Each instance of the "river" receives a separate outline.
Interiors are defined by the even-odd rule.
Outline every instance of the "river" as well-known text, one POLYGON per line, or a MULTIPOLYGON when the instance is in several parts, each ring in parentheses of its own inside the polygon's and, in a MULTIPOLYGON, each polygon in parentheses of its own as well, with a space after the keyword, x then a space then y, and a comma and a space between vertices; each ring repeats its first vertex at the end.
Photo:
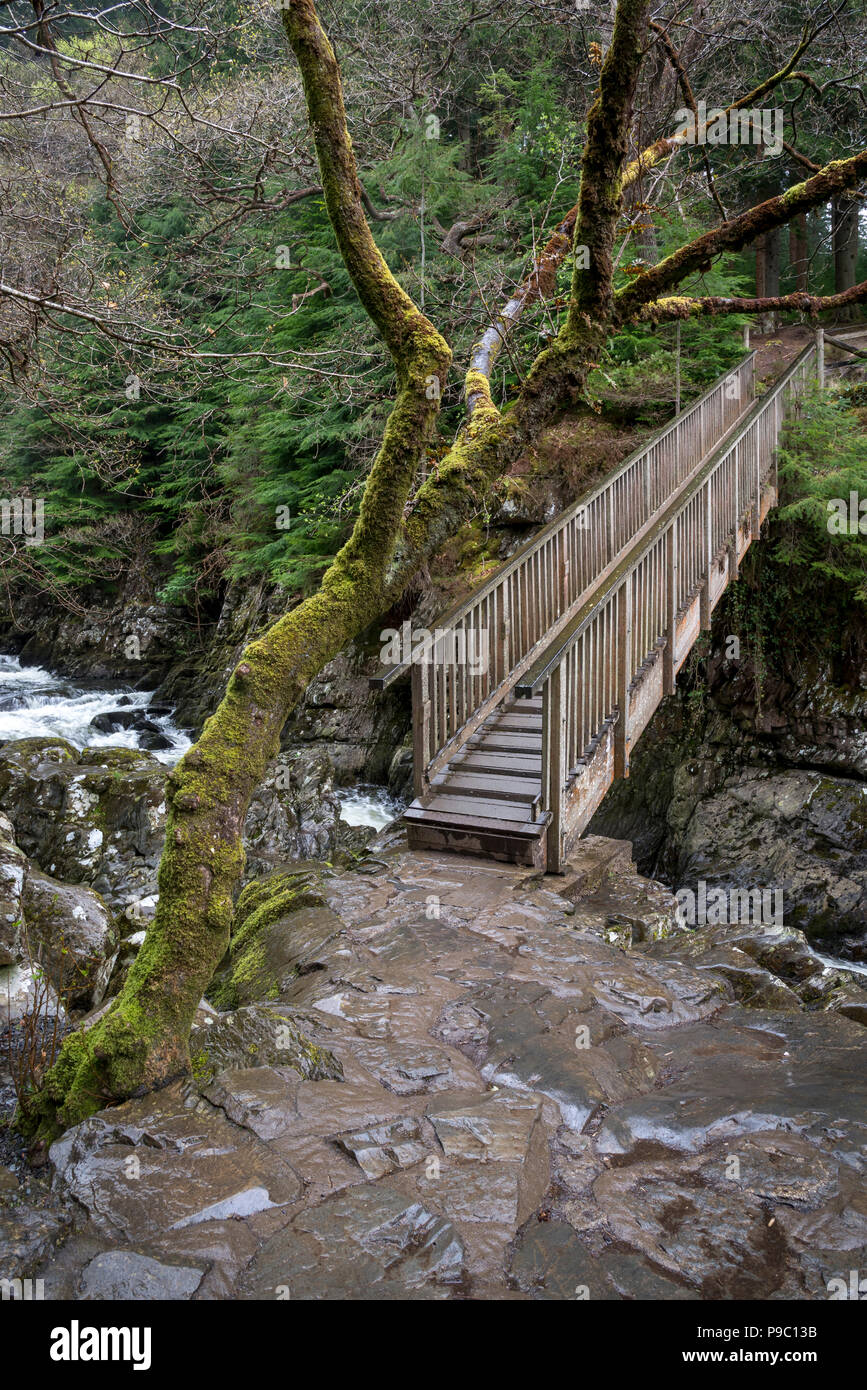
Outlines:
MULTIPOLYGON (((144 749, 171 767, 192 744, 187 734, 177 726, 165 704, 152 705, 154 694, 118 684, 112 687, 82 686, 37 666, 22 666, 16 657, 0 654, 0 742, 35 737, 59 736, 76 747, 123 747, 144 749), (110 725, 112 715, 129 726, 104 729, 92 726, 94 719, 110 725)), ((378 830, 391 822, 403 809, 383 787, 365 785, 335 790, 341 804, 341 819, 353 826, 371 826, 378 830)))

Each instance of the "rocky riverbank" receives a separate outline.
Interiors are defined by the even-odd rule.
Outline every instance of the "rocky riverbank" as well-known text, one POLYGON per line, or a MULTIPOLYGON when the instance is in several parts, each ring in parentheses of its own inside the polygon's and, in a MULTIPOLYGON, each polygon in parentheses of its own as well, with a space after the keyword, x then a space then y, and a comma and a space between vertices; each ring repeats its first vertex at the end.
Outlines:
POLYGON ((42 1279, 46 1298, 598 1299, 828 1298, 828 1283, 867 1257, 867 1213, 864 1197, 866 995, 855 978, 823 966, 798 931, 773 925, 680 932, 671 893, 635 874, 628 845, 592 837, 556 883, 521 870, 453 856, 411 854, 387 831, 355 869, 312 869, 258 880, 239 906, 235 949, 212 993, 233 998, 228 1013, 204 1004, 193 1040, 193 1082, 95 1115, 54 1144, 44 1180, 0 1171, 0 1229, 13 1261, 3 1276, 42 1279))
MULTIPOLYGON (((105 595, 92 594, 81 613, 63 613, 32 595, 21 596, 14 605, 14 617, 0 624, 0 649, 17 658, 25 669, 43 668, 84 689, 115 688, 149 692, 151 705, 162 713, 170 710, 174 725, 195 736, 218 703, 245 644, 282 610, 287 597, 265 586, 229 587, 214 616, 198 625, 155 598, 156 576, 139 575, 128 580, 128 591, 108 601, 105 595)), ((410 719, 409 685, 400 684, 375 702, 369 697, 368 678, 378 666, 379 648, 375 632, 369 642, 355 643, 326 666, 313 682, 285 728, 282 743, 285 750, 311 751, 329 761, 337 786, 364 784, 388 785, 395 796, 404 792, 410 777, 407 754, 410 719)), ((136 693, 130 704, 142 704, 136 693)))

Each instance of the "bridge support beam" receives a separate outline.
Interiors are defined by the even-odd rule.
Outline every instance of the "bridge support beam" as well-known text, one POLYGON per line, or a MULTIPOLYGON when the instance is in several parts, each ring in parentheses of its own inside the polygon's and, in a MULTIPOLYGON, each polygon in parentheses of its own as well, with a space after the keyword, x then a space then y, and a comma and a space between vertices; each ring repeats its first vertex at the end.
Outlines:
POLYGON ((700 593, 700 629, 703 631, 711 631, 710 578, 709 573, 702 582, 700 593))
POLYGON ((736 522, 735 532, 728 542, 728 582, 730 583, 738 579, 739 573, 738 540, 738 530, 739 528, 736 522))

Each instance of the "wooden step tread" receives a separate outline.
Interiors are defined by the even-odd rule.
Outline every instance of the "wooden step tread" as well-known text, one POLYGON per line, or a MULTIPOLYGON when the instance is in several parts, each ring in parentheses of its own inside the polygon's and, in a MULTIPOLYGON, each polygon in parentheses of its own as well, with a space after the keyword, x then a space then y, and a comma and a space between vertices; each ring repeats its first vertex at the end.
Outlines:
POLYGON ((542 712, 521 714, 508 711, 494 713, 489 719, 485 721, 484 728, 494 728, 502 730, 541 730, 542 724, 542 712))
POLYGON ((461 768, 453 767, 433 779, 432 786, 449 794, 469 795, 531 803, 538 799, 541 793, 541 779, 522 778, 497 774, 486 774, 474 769, 465 771, 461 768))
POLYGON ((520 777, 541 782, 541 752, 537 755, 490 751, 485 746, 468 751, 461 751, 448 765, 451 770, 470 771, 484 774, 505 775, 511 777, 520 777))
POLYGON ((459 813, 469 815, 478 815, 489 820, 503 819, 521 822, 534 819, 529 803, 465 795, 458 792, 451 794, 448 789, 438 790, 429 797, 425 798, 425 809, 435 811, 440 814, 459 813))
POLYGON ((535 734, 530 731, 519 732, 507 730, 503 731, 486 729, 472 736, 467 742, 467 746, 477 750, 482 747, 487 751, 513 752, 534 755, 541 755, 541 730, 535 734))
POLYGON ((489 818, 478 815, 453 812, 446 814, 413 803, 404 813, 402 819, 408 823, 440 829, 450 829, 533 839, 540 838, 544 833, 550 820, 550 813, 546 813, 538 821, 489 818))

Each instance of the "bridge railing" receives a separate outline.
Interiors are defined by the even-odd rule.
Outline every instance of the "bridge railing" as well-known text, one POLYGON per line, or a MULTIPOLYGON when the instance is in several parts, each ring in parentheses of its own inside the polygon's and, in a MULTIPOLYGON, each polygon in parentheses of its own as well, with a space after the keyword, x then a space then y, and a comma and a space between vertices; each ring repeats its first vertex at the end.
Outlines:
POLYGON ((637 532, 648 525, 705 455, 731 429, 755 395, 754 351, 608 476, 523 545, 477 592, 440 618, 428 644, 417 648, 413 661, 402 660, 370 680, 371 687, 382 691, 411 665, 412 680, 415 793, 422 796, 431 779, 479 727, 523 675, 539 653, 569 623, 589 586, 609 572, 637 532))
POLYGON ((675 490, 661 518, 642 530, 613 571, 595 582, 571 622, 547 647, 515 689, 520 697, 542 696, 543 724, 542 763, 542 812, 551 811, 548 848, 548 870, 558 869, 566 832, 564 799, 570 785, 581 775, 606 731, 613 731, 614 775, 624 775, 628 765, 630 734, 628 719, 630 687, 643 670, 662 655, 665 693, 673 690, 676 671, 678 616, 700 593, 702 626, 710 627, 711 569, 728 551, 731 574, 737 574, 739 533, 748 517, 751 537, 758 537, 763 489, 775 464, 775 452, 785 413, 814 373, 816 348, 810 345, 752 410, 731 438, 675 490))

